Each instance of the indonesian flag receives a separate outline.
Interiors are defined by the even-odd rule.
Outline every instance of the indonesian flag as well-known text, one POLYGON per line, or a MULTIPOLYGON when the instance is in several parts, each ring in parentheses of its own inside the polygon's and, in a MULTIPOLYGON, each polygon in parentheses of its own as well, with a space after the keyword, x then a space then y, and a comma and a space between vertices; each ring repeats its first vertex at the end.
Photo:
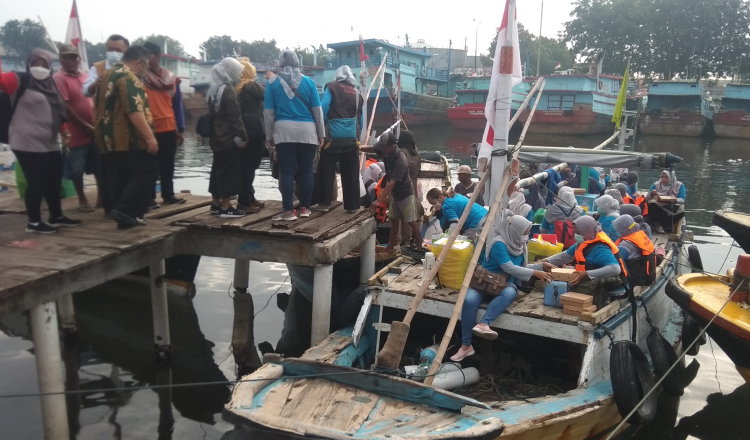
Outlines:
POLYGON ((78 16, 76 1, 74 0, 73 3, 68 26, 66 34, 65 43, 75 46, 78 50, 80 58, 80 69, 85 72, 88 72, 89 66, 86 51, 82 35, 79 17, 78 16))
POLYGON ((557 62, 554 68, 557 69, 561 67, 561 63, 558 62, 558 64, 557 62))
MULTIPOLYGON (((500 83, 501 74, 511 74, 511 88, 522 81, 522 75, 517 22, 514 14, 512 25, 512 34, 508 36, 508 13, 510 0, 506 0, 503 17, 498 33, 496 51, 494 55, 491 79, 485 110, 485 116, 487 121, 479 156, 489 158, 493 148, 496 101, 501 96, 500 83), (502 50, 508 41, 509 36, 513 47, 502 50), (505 51, 505 57, 501 56, 505 51)), ((510 89, 504 92, 510 99, 511 93, 510 89)))

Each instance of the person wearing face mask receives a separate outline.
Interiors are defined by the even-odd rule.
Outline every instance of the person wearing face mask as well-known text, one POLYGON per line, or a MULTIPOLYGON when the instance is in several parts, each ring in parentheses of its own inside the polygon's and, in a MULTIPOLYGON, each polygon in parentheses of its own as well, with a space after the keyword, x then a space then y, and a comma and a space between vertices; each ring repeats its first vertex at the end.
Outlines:
POLYGON ((598 221, 602 229, 609 237, 613 241, 619 238, 612 227, 612 223, 619 215, 618 210, 620 205, 611 195, 604 195, 595 200, 596 209, 598 214, 598 221))
MULTIPOLYGON (((433 206, 433 212, 441 211, 440 223, 443 231, 446 231, 458 222, 464 211, 466 210, 470 200, 466 197, 455 193, 451 190, 444 192, 437 188, 433 188, 426 193, 427 201, 433 206)), ((484 217, 488 214, 488 210, 475 202, 470 208, 470 213, 460 233, 464 233, 469 229, 476 228, 484 217)))
POLYGON ((246 213, 242 209, 230 206, 230 198, 242 192, 242 163, 240 149, 246 148, 248 141, 248 136, 244 125, 235 87, 240 84, 242 72, 244 68, 239 61, 228 56, 212 67, 208 93, 208 105, 212 123, 212 132, 209 142, 213 155, 209 186, 209 191, 213 198, 210 212, 221 217, 228 218, 243 217, 246 213))
POLYGON ((684 185, 676 179, 675 173, 663 169, 659 180, 652 185, 645 198, 651 206, 648 220, 654 227, 658 233, 666 233, 673 232, 677 224, 684 216, 684 205, 686 197, 686 190, 684 185), (676 197, 676 203, 671 203, 657 202, 656 196, 669 196, 676 197))
POLYGON ((108 181, 112 208, 108 216, 117 222, 118 228, 124 229, 145 224, 143 217, 147 209, 159 170, 157 141, 154 135, 151 112, 144 87, 140 79, 147 73, 149 56, 148 52, 142 46, 132 46, 124 54, 120 63, 116 63, 101 77, 95 97, 95 119, 94 124, 97 140, 108 181))
POLYGON ((98 79, 103 76, 104 72, 110 69, 122 59, 123 55, 130 45, 129 41, 121 35, 115 34, 109 36, 106 42, 106 59, 93 63, 82 86, 82 90, 85 96, 93 97, 98 87, 98 79))
POLYGON ((458 362, 475 353, 472 344, 472 335, 491 340, 497 339, 498 334, 488 325, 502 314, 516 297, 518 286, 534 277, 544 281, 552 281, 551 274, 542 271, 543 264, 527 264, 528 253, 527 244, 532 223, 523 217, 506 210, 500 220, 495 223, 487 242, 488 256, 480 263, 483 268, 495 274, 503 275, 508 278, 506 286, 495 298, 484 294, 471 287, 467 291, 461 313, 461 346, 456 354, 451 357, 451 361, 458 362), (486 311, 480 322, 475 325, 477 314, 480 304, 490 298, 486 311))
POLYGON ((9 144, 27 180, 27 187, 24 197, 28 220, 26 232, 50 234, 57 232, 57 227, 70 227, 80 225, 80 221, 67 218, 62 211, 60 198, 63 167, 62 154, 58 142, 58 135, 66 118, 65 102, 61 96, 51 75, 52 53, 36 48, 29 56, 26 63, 26 72, 20 73, 12 72, 0 73, 0 91, 9 95, 15 107, 11 117, 9 128, 9 144), (48 223, 42 221, 41 212, 42 199, 46 201, 49 211, 48 223))
POLYGON ((563 243, 564 249, 568 249, 575 244, 574 230, 572 222, 583 215, 583 211, 578 205, 572 188, 565 186, 558 190, 555 203, 546 210, 540 229, 540 233, 544 234, 554 232, 557 238, 558 243, 563 243))
POLYGON ((624 214, 619 217, 613 222, 613 226, 620 238, 615 243, 618 247, 620 255, 626 264, 630 285, 648 285, 655 281, 655 273, 657 266, 657 259, 654 245, 644 231, 640 229, 640 225, 630 215, 624 214))

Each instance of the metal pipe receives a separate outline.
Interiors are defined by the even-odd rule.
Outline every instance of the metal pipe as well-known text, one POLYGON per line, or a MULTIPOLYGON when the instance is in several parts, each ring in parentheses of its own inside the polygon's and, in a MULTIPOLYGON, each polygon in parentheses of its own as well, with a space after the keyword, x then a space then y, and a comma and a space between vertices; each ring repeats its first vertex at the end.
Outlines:
POLYGON ((311 337, 311 343, 313 346, 321 342, 327 338, 330 332, 331 305, 332 291, 332 265, 322 265, 314 268, 312 314, 311 337))
POLYGON ((369 279, 375 272, 375 263, 376 241, 376 237, 373 233, 368 239, 363 242, 360 247, 360 284, 367 285, 369 279))

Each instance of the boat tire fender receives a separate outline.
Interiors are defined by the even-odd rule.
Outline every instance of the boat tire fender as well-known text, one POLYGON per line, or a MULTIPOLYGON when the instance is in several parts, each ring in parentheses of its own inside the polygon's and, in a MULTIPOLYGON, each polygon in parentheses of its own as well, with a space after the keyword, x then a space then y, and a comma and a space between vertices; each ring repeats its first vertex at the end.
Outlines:
POLYGON ((688 259, 690 264, 692 268, 692 273, 703 271, 703 267, 702 260, 698 247, 696 245, 692 245, 688 247, 688 259))
MULTIPOLYGON (((650 368, 648 360, 637 344, 624 340, 613 343, 610 356, 610 373, 614 397, 620 415, 624 418, 638 405, 641 400, 653 387, 655 382, 650 368)), ((657 412, 657 395, 653 392, 633 414, 627 422, 631 424, 644 425, 654 420, 657 412)))
MULTIPOLYGON (((683 311, 682 341, 684 349, 686 349, 697 338, 700 333, 701 329, 697 322, 688 314, 683 311)), ((704 340, 699 340, 698 343, 694 344, 691 349, 687 350, 687 354, 691 356, 697 356, 701 347, 705 342, 704 340)))
POLYGON ((647 338, 647 346, 655 368, 658 377, 664 376, 671 366, 677 362, 677 365, 662 382, 662 387, 665 393, 674 397, 679 397, 683 395, 684 391, 684 363, 678 361, 678 357, 674 349, 668 341, 664 338, 656 327, 652 326, 651 331, 647 338))

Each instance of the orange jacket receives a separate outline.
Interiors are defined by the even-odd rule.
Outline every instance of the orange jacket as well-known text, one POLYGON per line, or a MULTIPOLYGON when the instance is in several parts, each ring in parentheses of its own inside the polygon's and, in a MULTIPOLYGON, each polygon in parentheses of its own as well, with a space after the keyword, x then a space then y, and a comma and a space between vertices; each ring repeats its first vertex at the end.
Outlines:
POLYGON ((587 264, 585 256, 585 249, 592 245, 601 244, 609 246, 613 254, 620 265, 621 269, 621 275, 627 276, 627 270, 624 262, 619 254, 619 249, 603 231, 596 234, 594 239, 586 241, 580 244, 576 249, 574 256, 576 263, 575 270, 581 272, 594 269, 596 269, 587 264))

